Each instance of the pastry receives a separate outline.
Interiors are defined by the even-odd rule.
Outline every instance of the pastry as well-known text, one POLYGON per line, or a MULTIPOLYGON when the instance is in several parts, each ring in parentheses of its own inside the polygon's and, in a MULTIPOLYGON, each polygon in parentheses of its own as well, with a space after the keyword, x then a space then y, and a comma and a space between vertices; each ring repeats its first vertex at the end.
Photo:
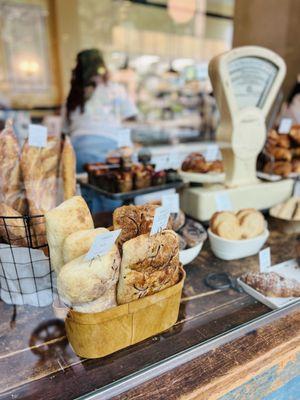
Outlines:
POLYGON ((116 172, 115 174, 117 179, 118 191, 119 192, 123 193, 131 191, 133 188, 133 182, 132 175, 130 171, 124 171, 120 172, 116 172))
POLYGON ((219 223, 216 228, 216 232, 215 233, 219 236, 225 239, 232 240, 240 240, 242 236, 242 233, 241 228, 237 220, 236 221, 232 221, 229 223, 225 221, 219 223))
POLYGON ((95 229, 82 230, 76 231, 67 236, 63 243, 62 254, 63 252, 63 260, 65 264, 76 258, 88 252, 94 241, 95 237, 103 233, 108 232, 108 230, 104 228, 99 228, 95 229))
POLYGON ((298 159, 294 159, 292 162, 292 172, 299 174, 300 174, 300 160, 298 159))
POLYGON ((294 140, 295 144, 296 142, 299 146, 300 144, 300 125, 294 125, 291 129, 290 134, 289 132, 290 137, 294 140))
POLYGON ((113 213, 113 222, 114 230, 122 229, 121 233, 118 239, 118 242, 121 246, 125 242, 139 235, 149 233, 152 227, 155 210, 157 207, 157 205, 149 205, 133 206, 133 205, 118 207, 113 213))
POLYGON ((27 205, 24 192, 22 188, 22 184, 20 164, 20 150, 18 142, 13 130, 12 121, 8 120, 3 131, 0 134, 0 163, 1 167, 0 170, 0 201, 16 210, 21 214, 26 214, 27 209, 27 205))
POLYGON ((218 160, 216 160, 210 163, 209 164, 209 172, 220 173, 224 172, 224 169, 222 161, 218 160))
POLYGON ((263 215, 258 211, 251 211, 253 212, 249 212, 240 218, 239 223, 241 231, 241 235, 243 239, 249 239, 258 236, 264 232, 265 228, 265 221, 263 215))
POLYGON ((242 281, 264 295, 270 297, 300 297, 300 283, 294 279, 285 278, 274 272, 269 272, 267 273, 249 273, 241 277, 242 281))
POLYGON ((277 161, 275 162, 268 162, 264 167, 264 172, 272 174, 280 175, 286 177, 292 172, 292 165, 290 162, 282 161, 277 161))
POLYGON ((179 242, 179 249, 180 251, 184 250, 187 246, 187 243, 184 237, 181 235, 177 233, 178 238, 179 242))
POLYGON ((277 218, 288 220, 299 220, 300 218, 300 199, 297 197, 291 197, 291 198, 286 201, 286 202, 279 204, 275 206, 271 209, 271 215, 277 218))
POLYGON ((82 197, 78 196, 75 196, 70 199, 65 201, 57 207, 49 211, 45 215, 47 237, 50 253, 51 264, 55 271, 59 272, 64 263, 63 258, 63 244, 65 240, 71 233, 86 229, 93 229, 94 227, 93 220, 87 205, 82 197))
POLYGON ((150 166, 136 165, 133 170, 134 176, 134 185, 135 189, 141 189, 145 188, 150 187, 152 182, 153 168, 150 166))
POLYGON ((198 153, 190 153, 183 162, 181 168, 183 171, 190 172, 204 173, 208 172, 209 168, 209 164, 205 161, 205 159, 202 154, 198 153))
POLYGON ((99 312, 112 307, 116 306, 116 287, 119 276, 119 271, 121 259, 116 245, 109 252, 102 256, 89 261, 85 260, 85 254, 78 258, 74 259, 62 267, 58 275, 57 283, 58 291, 62 300, 70 307, 79 312, 99 312))
POLYGON ((152 236, 146 235, 141 235, 124 243, 123 248, 123 255, 121 264, 121 268, 117 291, 117 298, 118 304, 124 304, 155 293, 173 285, 177 283, 179 279, 180 266, 179 261, 179 247, 177 234, 173 231, 166 230, 158 234, 152 236))
POLYGON ((29 227, 25 225, 24 219, 21 214, 4 203, 0 203, 0 238, 5 242, 11 245, 19 246, 24 247, 31 247, 27 240, 30 236, 29 231, 29 227), (12 218, 3 218, 5 217, 14 217, 12 218))
POLYGON ((268 139, 267 139, 268 141, 271 145, 280 147, 285 148, 289 148, 291 144, 289 135, 285 134, 278 134, 274 129, 269 132, 268 139))
POLYGON ((217 212, 212 215, 210 222, 210 227, 213 233, 216 233, 217 229, 217 227, 221 222, 225 222, 229 224, 232 223, 232 224, 236 224, 237 221, 238 223, 236 215, 232 212, 226 211, 222 211, 224 212, 217 212))
POLYGON ((252 208, 246 208, 248 209, 243 209, 237 212, 236 215, 238 219, 239 222, 241 222, 242 218, 246 215, 253 212, 256 212, 256 209, 252 208))
POLYGON ((289 149, 285 148, 277 147, 270 147, 272 148, 268 148, 268 153, 275 158, 275 160, 291 161, 292 159, 292 153, 289 149))
POLYGON ((69 137, 65 137, 65 138, 61 155, 61 163, 60 168, 61 174, 63 181, 64 197, 64 201, 76 195, 76 158, 74 150, 69 137))
POLYGON ((171 221, 171 226, 174 231, 178 231, 184 226, 185 222, 185 215, 183 211, 181 210, 180 209, 178 213, 172 213, 170 217, 171 221))
POLYGON ((191 220, 187 220, 185 226, 181 229, 180 233, 184 238, 186 240, 188 248, 189 247, 193 247, 200 243, 204 242, 206 240, 207 236, 206 230, 204 228, 201 224, 195 221, 191 220))
POLYGON ((167 175, 165 171, 156 171, 158 172, 154 172, 152 178, 152 184, 153 186, 162 185, 166 183, 166 179, 167 175))

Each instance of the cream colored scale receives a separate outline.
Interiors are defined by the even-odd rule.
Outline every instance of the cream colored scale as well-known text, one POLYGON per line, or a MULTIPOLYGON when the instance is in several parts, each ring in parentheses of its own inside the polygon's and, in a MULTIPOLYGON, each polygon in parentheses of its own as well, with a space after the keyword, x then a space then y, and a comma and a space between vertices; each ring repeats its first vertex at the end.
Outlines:
POLYGON ((223 185, 208 184, 202 187, 190 188, 184 191, 181 201, 183 209, 192 216, 203 221, 208 220, 217 209, 216 193, 226 191, 235 210, 247 207, 253 207, 259 209, 267 209, 279 202, 283 201, 291 195, 293 187, 293 180, 284 180, 277 182, 262 182, 256 176, 256 165, 257 157, 264 145, 267 133, 266 126, 266 118, 281 86, 286 73, 286 67, 282 58, 275 53, 265 48, 252 46, 246 46, 231 50, 212 59, 209 66, 209 73, 222 120, 217 130, 217 137, 223 158, 226 178, 223 185))

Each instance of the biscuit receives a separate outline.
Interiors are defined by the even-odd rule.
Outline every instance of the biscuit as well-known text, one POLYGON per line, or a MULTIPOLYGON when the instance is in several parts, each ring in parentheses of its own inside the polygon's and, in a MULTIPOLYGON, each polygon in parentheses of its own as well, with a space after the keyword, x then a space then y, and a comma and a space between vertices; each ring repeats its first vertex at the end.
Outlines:
POLYGON ((253 211, 243 216, 240 221, 241 232, 242 234, 242 238, 246 239, 253 238, 263 233, 263 232, 265 228, 265 221, 263 215, 258 211, 253 211))

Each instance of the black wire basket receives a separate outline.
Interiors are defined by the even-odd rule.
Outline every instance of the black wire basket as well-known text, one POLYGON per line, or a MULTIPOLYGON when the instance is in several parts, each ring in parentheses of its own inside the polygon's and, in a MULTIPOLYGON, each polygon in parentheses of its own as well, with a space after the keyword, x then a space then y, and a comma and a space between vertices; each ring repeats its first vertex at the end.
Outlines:
POLYGON ((0 298, 5 302, 9 304, 19 305, 46 306, 52 303, 54 290, 54 277, 50 262, 48 245, 46 238, 46 232, 44 216, 38 215, 36 216, 26 216, 22 217, 0 216, 0 298))

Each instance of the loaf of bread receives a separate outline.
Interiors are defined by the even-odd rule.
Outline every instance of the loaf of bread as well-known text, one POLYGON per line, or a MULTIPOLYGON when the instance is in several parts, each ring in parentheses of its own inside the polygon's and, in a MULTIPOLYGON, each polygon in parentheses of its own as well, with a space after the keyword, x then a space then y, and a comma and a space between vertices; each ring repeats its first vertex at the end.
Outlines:
POLYGON ((270 297, 300 297, 300 283, 294 279, 285 278, 274 272, 269 272, 267 273, 248 273, 241 277, 242 281, 264 295, 270 297))
MULTIPOLYGON (((56 206, 57 192, 57 183, 60 149, 60 139, 54 137, 48 138, 47 147, 41 148, 30 146, 26 141, 22 149, 21 162, 21 167, 29 209, 30 216, 37 215, 42 215, 56 206)), ((34 231, 36 238, 36 242, 38 246, 44 245, 46 242, 46 238, 45 225, 42 218, 39 223, 35 223, 34 227, 34 231)))
POLYGON ((0 134, 0 201, 13 208, 21 214, 26 214, 26 203, 25 194, 22 189, 23 183, 22 185, 20 162, 20 150, 18 142, 13 130, 12 121, 8 120, 6 123, 5 128, 0 134))
POLYGON ((99 312, 112 307, 116 306, 116 287, 119 276, 119 272, 121 260, 117 246, 115 244, 112 249, 107 254, 88 261, 85 260, 85 254, 69 262, 62 267, 58 275, 57 284, 59 295, 65 303, 76 311, 85 312, 99 312))
POLYGON ((99 228, 95 229, 82 230, 71 233, 65 240, 64 239, 62 253, 63 251, 63 260, 65 264, 76 258, 88 252, 90 248, 94 241, 95 237, 101 234, 101 233, 108 232, 108 230, 104 228, 99 228))
POLYGON ((114 230, 122 229, 121 233, 118 239, 118 243, 121 245, 127 241, 139 235, 149 233, 151 229, 153 222, 155 211, 155 209, 159 206, 147 204, 149 205, 133 206, 135 205, 124 206, 117 208, 113 213, 113 224, 114 230))
POLYGON ((52 266, 56 272, 59 272, 64 263, 63 256, 63 245, 66 238, 72 233, 82 230, 94 228, 93 220, 87 205, 83 198, 79 196, 75 196, 68 200, 67 200, 57 207, 47 212, 45 216, 48 243, 50 251, 50 257, 52 266))
POLYGON ((117 296, 118 304, 124 304, 155 293, 173 285, 177 283, 179 279, 179 246, 177 234, 174 231, 166 230, 158 234, 151 236, 147 234, 141 235, 126 242, 123 246, 123 255, 121 265, 120 277, 118 284, 117 296))
POLYGON ((1 242, 3 241, 9 244, 17 246, 26 247, 31 245, 28 242, 29 234, 29 230, 28 232, 29 227, 25 225, 24 220, 21 214, 9 206, 4 203, 0 203, 0 234, 1 242), (6 217, 14 217, 12 218, 4 218, 6 217))
POLYGON ((74 150, 69 137, 66 137, 64 141, 61 156, 61 160, 60 171, 63 181, 64 201, 76 195, 76 158, 74 150))

